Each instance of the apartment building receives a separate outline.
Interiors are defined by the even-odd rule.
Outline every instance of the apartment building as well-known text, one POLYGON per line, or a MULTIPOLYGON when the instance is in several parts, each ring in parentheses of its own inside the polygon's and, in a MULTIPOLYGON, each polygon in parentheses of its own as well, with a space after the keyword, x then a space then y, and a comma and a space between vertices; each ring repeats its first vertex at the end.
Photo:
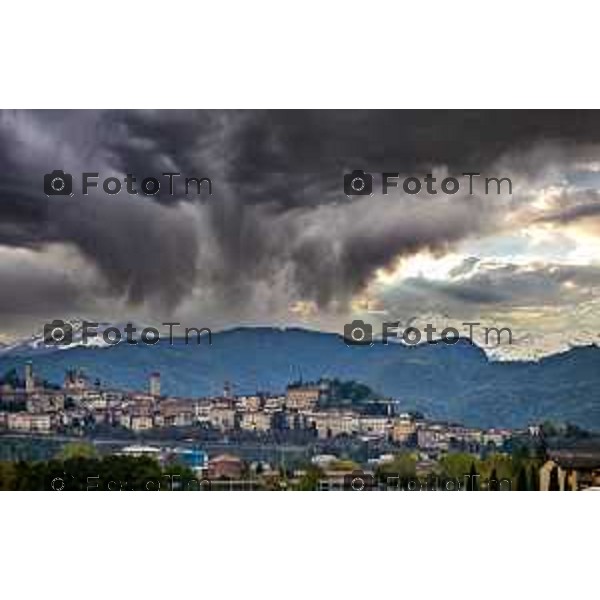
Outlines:
POLYGON ((57 392, 39 392, 37 391, 27 396, 26 405, 26 411, 33 413, 38 413, 59 411, 64 409, 65 397, 63 393, 57 392))
POLYGON ((360 432, 360 422, 359 415, 352 411, 328 411, 326 412, 313 412, 306 415, 309 426, 314 426, 317 431, 318 437, 324 439, 334 437, 343 434, 351 435, 360 432))
POLYGON ((211 406, 209 412, 209 422, 213 427, 222 431, 228 431, 234 429, 236 425, 236 409, 223 406, 211 406))
POLYGON ((19 412, 15 413, 9 413, 6 420, 7 428, 15 431, 48 433, 51 430, 53 422, 52 415, 48 414, 19 412))
POLYGON ((107 408, 108 404, 107 400, 104 394, 97 390, 85 390, 82 394, 81 401, 82 405, 83 405, 90 410, 103 410, 107 408))
POLYGON ((417 428, 415 422, 409 419, 404 419, 400 418, 394 420, 391 429, 391 438, 395 443, 404 444, 408 443, 416 439, 416 432, 417 428))
POLYGON ((358 418, 359 426, 359 430, 360 434, 381 437, 388 437, 392 428, 392 422, 390 418, 385 416, 374 416, 362 415, 358 418))
POLYGON ((186 400, 174 399, 168 399, 163 401, 158 405, 155 417, 155 424, 158 426, 183 427, 190 426, 196 421, 196 406, 191 402, 186 400))
POLYGON ((321 385, 299 385, 297 386, 288 386, 286 393, 286 405, 288 409, 293 409, 301 411, 309 411, 314 410, 323 392, 321 385))
POLYGON ((240 419, 240 427, 245 430, 252 431, 258 431, 265 432, 271 429, 272 425, 273 417, 272 413, 263 411, 249 411, 241 413, 240 419))
POLYGON ((263 404, 263 399, 259 396, 254 395, 252 396, 243 396, 239 398, 239 404, 242 409, 249 411, 256 411, 260 410, 263 404))

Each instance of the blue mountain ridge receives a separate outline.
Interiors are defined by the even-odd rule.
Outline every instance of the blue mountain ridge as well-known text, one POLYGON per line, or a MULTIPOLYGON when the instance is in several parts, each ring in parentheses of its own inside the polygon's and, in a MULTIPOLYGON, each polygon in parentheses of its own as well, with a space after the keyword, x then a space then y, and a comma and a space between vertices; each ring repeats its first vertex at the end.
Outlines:
POLYGON ((409 346, 398 344, 348 347, 339 334, 288 328, 257 327, 233 329, 212 334, 212 346, 204 339, 198 346, 193 338, 188 345, 183 338, 175 338, 172 347, 166 339, 153 346, 123 343, 107 348, 74 347, 67 350, 14 348, 0 356, 0 374, 14 367, 22 369, 26 361, 33 360, 35 375, 57 384, 62 382, 66 369, 82 368, 92 381, 98 377, 105 386, 142 390, 147 388, 147 376, 154 371, 161 372, 163 393, 189 398, 220 393, 225 381, 231 382, 235 393, 282 392, 289 382, 301 378, 305 381, 326 377, 360 381, 384 396, 397 398, 401 410, 419 410, 429 417, 485 427, 521 427, 546 420, 568 421, 591 430, 600 430, 600 347, 582 346, 535 361, 490 361, 482 349, 463 338, 455 345, 438 343, 409 346))

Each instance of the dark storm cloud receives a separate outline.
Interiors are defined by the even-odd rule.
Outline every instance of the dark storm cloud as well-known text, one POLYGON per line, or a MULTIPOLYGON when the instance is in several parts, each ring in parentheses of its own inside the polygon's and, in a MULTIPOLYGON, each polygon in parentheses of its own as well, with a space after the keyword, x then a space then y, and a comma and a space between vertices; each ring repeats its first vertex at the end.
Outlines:
POLYGON ((134 170, 139 173, 155 172, 171 164, 188 173, 205 168, 219 173, 224 179, 219 182, 247 202, 271 202, 280 207, 324 202, 339 195, 339 178, 349 169, 392 170, 407 174, 424 172, 434 166, 446 165, 454 173, 468 167, 483 170, 507 152, 515 152, 529 149, 539 142, 564 144, 568 148, 581 144, 600 142, 600 111, 341 111, 168 111, 112 112, 104 116, 98 130, 97 144, 110 149, 114 157, 113 165, 123 171, 134 170))
POLYGON ((76 282, 63 273, 44 269, 33 265, 17 264, 0 265, 0 278, 2 282, 0 289, 0 314, 7 316, 29 315, 39 313, 51 315, 56 311, 71 310, 82 310, 83 304, 78 301, 79 295, 79 288, 76 282))
MULTIPOLYGON (((8 247, 28 248, 41 253, 48 244, 62 244, 76 248, 111 285, 115 296, 123 296, 135 303, 149 297, 155 297, 166 304, 175 304, 184 292, 192 286, 197 245, 195 229, 179 211, 170 210, 159 204, 126 196, 112 197, 97 191, 82 197, 78 189, 73 197, 63 196, 46 197, 43 192, 43 174, 57 168, 70 172, 77 180, 81 171, 100 171, 106 176, 115 174, 107 138, 115 135, 115 125, 112 118, 93 112, 72 111, 44 113, 3 112, 0 119, 1 165, 3 175, 0 181, 0 244, 8 247)), ((22 287, 14 290, 16 305, 21 292, 26 296, 28 291, 22 287)), ((69 304, 70 290, 65 289, 65 305, 69 304)))
POLYGON ((374 170, 393 169, 405 173, 427 169, 434 165, 447 165, 452 170, 470 166, 484 168, 507 152, 526 149, 541 141, 571 144, 594 143, 600 141, 600 113, 596 111, 438 111, 281 111, 257 113, 243 132, 236 169, 242 181, 261 173, 309 173, 328 176, 337 175, 350 166, 374 170))
POLYGON ((199 290, 232 319, 252 309, 257 289, 266 286, 284 302, 294 298, 312 300, 324 307, 335 301, 343 305, 370 280, 377 269, 391 266, 398 258, 425 249, 441 251, 464 238, 489 231, 498 208, 477 198, 453 197, 435 204, 400 197, 348 200, 342 193, 342 174, 351 169, 424 173, 435 167, 446 167, 451 173, 471 169, 483 172, 508 151, 524 151, 542 141, 570 146, 600 142, 600 113, 592 111, 397 111, 139 111, 56 111, 0 114, 0 245, 43 252, 49 242, 74 248, 86 259, 114 296, 135 303, 154 302, 170 310, 199 290), (169 171, 212 178, 215 193, 209 199, 161 194, 154 198, 124 195, 110 197, 96 190, 91 196, 47 199, 41 189, 42 175, 58 167, 74 173, 98 170, 103 177, 133 172, 139 179, 169 171))
POLYGON ((359 289, 372 277, 374 268, 392 266, 396 260, 421 250, 442 251, 454 242, 467 237, 473 232, 486 230, 490 224, 485 222, 481 201, 471 198, 460 197, 451 201, 415 199, 402 202, 395 198, 366 199, 342 210, 333 209, 319 213, 319 224, 312 223, 306 228, 314 233, 300 235, 292 255, 293 262, 296 266, 296 278, 301 284, 302 290, 310 292, 309 298, 323 304, 332 298, 348 298, 359 289))

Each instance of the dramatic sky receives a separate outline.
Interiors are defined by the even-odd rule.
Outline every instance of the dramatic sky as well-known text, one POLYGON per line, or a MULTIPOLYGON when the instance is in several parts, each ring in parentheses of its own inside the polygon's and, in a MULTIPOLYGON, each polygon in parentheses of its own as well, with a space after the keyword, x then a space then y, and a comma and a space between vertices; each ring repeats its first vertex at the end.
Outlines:
POLYGON ((216 329, 245 324, 295 325, 340 332, 348 318, 455 325, 465 320, 512 328, 517 343, 500 354, 520 357, 558 351, 571 344, 598 341, 600 329, 600 111, 572 111, 263 111, 108 111, 2 111, 0 121, 0 340, 39 331, 47 320, 76 317, 154 323, 171 320, 216 329), (394 171, 420 177, 430 172, 439 179, 467 171, 513 179, 513 194, 484 194, 480 182, 471 196, 465 179, 458 194, 408 195, 396 189, 384 197, 377 183, 372 196, 345 197, 342 176, 355 168, 371 172, 394 171), (101 179, 133 173, 137 180, 170 171, 213 180, 213 194, 191 195, 108 195, 100 188, 83 197, 79 178, 82 171, 99 171, 101 179), (74 175, 75 195, 46 197, 43 190, 43 174, 59 168, 74 175))

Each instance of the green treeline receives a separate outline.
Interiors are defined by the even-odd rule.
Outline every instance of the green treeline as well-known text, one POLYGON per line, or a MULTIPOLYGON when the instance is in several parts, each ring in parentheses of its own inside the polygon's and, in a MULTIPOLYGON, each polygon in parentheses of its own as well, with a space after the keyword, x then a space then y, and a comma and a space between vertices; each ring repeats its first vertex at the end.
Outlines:
POLYGON ((102 458, 86 456, 59 457, 48 461, 34 461, 0 462, 0 490, 63 491, 92 491, 96 490, 113 491, 121 490, 126 491, 193 490, 198 489, 198 483, 192 471, 186 467, 176 464, 163 467, 152 458, 111 455, 102 458))

